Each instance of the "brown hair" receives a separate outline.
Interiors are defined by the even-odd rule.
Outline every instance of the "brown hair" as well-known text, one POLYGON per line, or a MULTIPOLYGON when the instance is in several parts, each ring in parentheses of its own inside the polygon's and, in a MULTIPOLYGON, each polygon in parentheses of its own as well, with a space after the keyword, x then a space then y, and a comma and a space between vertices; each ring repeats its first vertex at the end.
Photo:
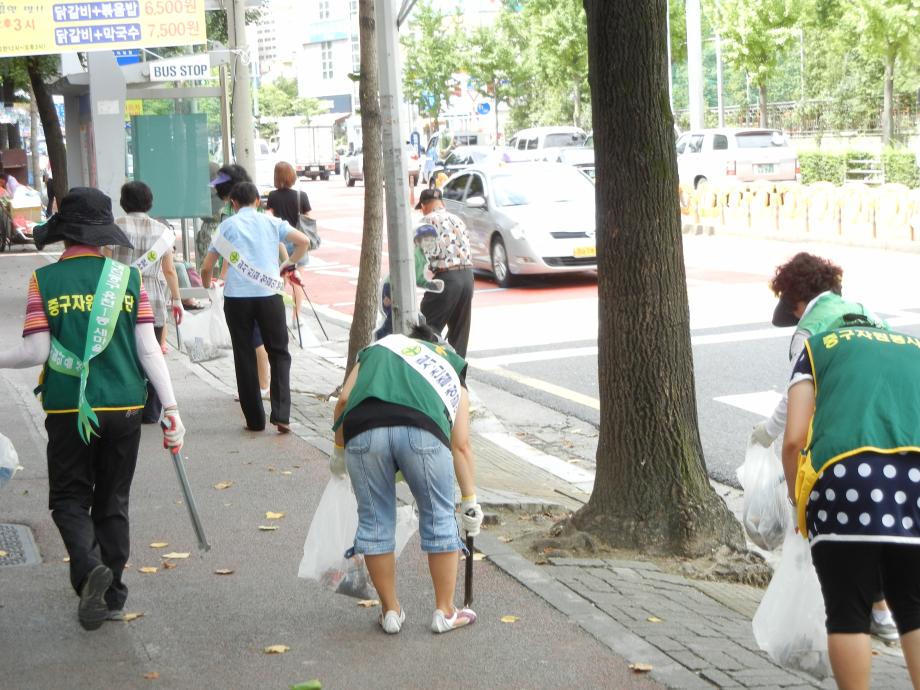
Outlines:
POLYGON ((839 295, 842 290, 842 268, 828 260, 802 251, 784 264, 777 267, 769 286, 776 296, 781 296, 789 304, 794 305, 799 302, 808 302, 822 292, 831 291, 839 295))
POLYGON ((291 188, 295 185, 297 177, 293 166, 285 161, 281 161, 276 164, 274 168, 274 186, 279 189, 286 189, 291 188))

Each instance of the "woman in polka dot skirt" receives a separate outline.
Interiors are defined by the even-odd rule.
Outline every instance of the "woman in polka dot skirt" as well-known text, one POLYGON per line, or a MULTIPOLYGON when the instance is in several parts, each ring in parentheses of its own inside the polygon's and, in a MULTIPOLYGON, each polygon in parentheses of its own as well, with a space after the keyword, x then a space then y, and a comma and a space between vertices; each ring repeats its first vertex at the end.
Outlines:
POLYGON ((914 687, 920 689, 920 338, 872 327, 856 325, 811 336, 796 364, 788 391, 788 410, 783 446, 783 466, 802 535, 808 537, 826 608, 829 654, 835 677, 840 688, 869 688, 871 665, 870 622, 873 599, 883 590, 892 609, 914 687))

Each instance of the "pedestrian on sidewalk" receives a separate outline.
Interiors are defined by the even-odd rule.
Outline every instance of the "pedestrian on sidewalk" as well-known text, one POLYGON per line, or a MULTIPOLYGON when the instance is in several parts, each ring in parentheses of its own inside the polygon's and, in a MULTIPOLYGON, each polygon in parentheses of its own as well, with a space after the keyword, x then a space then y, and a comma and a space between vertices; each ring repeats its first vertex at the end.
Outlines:
MULTIPOLYGON (((842 299, 842 268, 827 259, 801 251, 791 259, 777 267, 769 286, 779 300, 774 311, 772 322, 777 327, 797 326, 789 344, 789 357, 793 367, 803 351, 805 342, 810 336, 845 325, 848 319, 865 318, 879 328, 888 328, 884 321, 860 304, 842 299)), ((770 418, 755 425, 750 440, 768 449, 785 428, 787 408, 787 390, 783 394, 770 418)), ((871 626, 872 634, 887 642, 897 641, 898 631, 881 589, 874 599, 871 626)))
POLYGON ((426 292, 420 305, 420 310, 429 326, 439 335, 447 327, 447 340, 460 357, 466 357, 470 330, 474 284, 469 237, 467 229, 461 218, 445 210, 440 189, 426 189, 421 192, 416 208, 424 213, 420 223, 434 226, 438 230, 437 246, 429 256, 429 264, 435 278, 444 281, 444 289, 440 292, 426 292))
MULTIPOLYGON (((127 215, 117 218, 115 222, 123 231, 133 247, 123 247, 116 245, 104 249, 103 253, 122 263, 134 265, 141 271, 142 280, 154 315, 154 332, 163 349, 168 315, 172 316, 177 326, 181 323, 184 311, 179 290, 178 277, 173 259, 175 233, 171 228, 147 215, 153 205, 153 192, 145 183, 134 181, 121 186, 120 205, 127 215)), ((142 423, 158 423, 162 407, 153 385, 148 381, 147 401, 142 414, 142 423)))
POLYGON ((421 547, 427 554, 436 599, 431 628, 434 633, 444 633, 475 622, 477 614, 469 608, 457 609, 453 604, 461 543, 455 514, 454 491, 455 480, 461 489, 461 526, 468 535, 477 536, 484 516, 475 496, 474 460, 469 435, 469 400, 465 385, 466 361, 442 343, 432 329, 418 325, 409 336, 391 334, 361 351, 337 401, 334 414, 335 448, 332 460, 332 472, 344 474, 346 466, 357 498, 359 523, 353 548, 363 555, 381 602, 380 625, 387 634, 398 634, 407 616, 397 597, 394 549, 396 513, 395 474, 401 471, 416 501, 420 515, 421 547))
MULTIPOLYGON (((286 220, 292 228, 299 229, 301 215, 312 218, 311 214, 312 208, 306 193, 295 188, 297 177, 293 166, 289 163, 282 161, 275 165, 274 172, 274 184, 276 188, 268 194, 266 210, 276 217, 286 220)), ((298 290, 296 285, 292 281, 288 281, 288 285, 291 289, 293 295, 295 314, 300 314, 305 293, 303 289, 298 290)), ((301 283, 305 282, 302 270, 309 262, 309 252, 301 260, 296 263, 294 271, 301 283)), ((294 243, 285 240, 284 247, 289 257, 295 251, 294 243)), ((294 322, 291 326, 296 329, 298 324, 294 322)))
POLYGON ((262 431, 265 427, 265 415, 260 392, 255 351, 252 346, 254 330, 257 325, 270 362, 270 421, 281 434, 290 432, 290 374, 291 358, 288 348, 288 340, 281 274, 291 270, 309 249, 309 240, 304 234, 294 229, 284 220, 257 212, 260 197, 257 188, 250 182, 241 182, 234 187, 229 196, 235 213, 222 222, 202 264, 201 274, 204 288, 210 287, 214 268, 220 256, 229 264, 224 291, 224 309, 231 338, 239 399, 248 431, 262 431), (281 264, 279 260, 279 246, 286 238, 296 246, 290 259, 281 264))
POLYGON ((795 366, 788 391, 788 409, 783 446, 783 466, 800 533, 809 539, 813 560, 825 601, 829 656, 836 681, 841 688, 870 688, 872 652, 870 638, 872 604, 878 592, 883 590, 894 615, 913 686, 920 687, 920 339, 879 328, 865 319, 862 325, 855 324, 810 336, 795 366))
POLYGON ((0 368, 20 368, 43 365, 40 388, 48 440, 49 506, 70 558, 70 581, 79 596, 78 619, 83 629, 96 630, 106 620, 120 620, 128 591, 121 577, 129 555, 129 494, 137 459, 147 379, 151 381, 163 406, 164 446, 181 449, 184 432, 165 361, 153 330, 154 317, 138 270, 102 256, 101 247, 116 245, 130 248, 130 241, 115 223, 109 198, 97 189, 73 188, 61 201, 58 212, 33 232, 37 249, 62 240, 66 249, 56 263, 37 269, 30 278, 23 338, 17 347, 0 353, 0 368))

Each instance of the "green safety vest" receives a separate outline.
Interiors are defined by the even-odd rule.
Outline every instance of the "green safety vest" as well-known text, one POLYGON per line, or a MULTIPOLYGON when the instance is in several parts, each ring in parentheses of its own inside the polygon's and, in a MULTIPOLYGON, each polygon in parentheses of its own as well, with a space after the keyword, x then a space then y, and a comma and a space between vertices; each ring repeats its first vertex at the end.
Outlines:
MULTIPOLYGON (((434 421, 447 439, 451 437, 451 419, 445 404, 435 389, 428 381, 397 354, 382 345, 374 344, 359 352, 358 360, 361 365, 353 388, 349 394, 347 406, 333 427, 337 429, 349 412, 366 400, 373 398, 386 402, 400 405, 419 411, 434 421)), ((439 345, 425 341, 413 340, 415 344, 425 347, 445 360, 459 376, 466 366, 465 360, 455 353, 439 345)))
POLYGON ((835 463, 857 454, 867 452, 897 455, 901 451, 920 452, 920 338, 876 328, 846 327, 813 336, 804 344, 814 375, 815 409, 797 472, 796 491, 800 530, 805 534, 805 510, 808 498, 819 475, 835 463))
MULTIPOLYGON (((146 380, 136 352, 135 328, 140 300, 141 278, 138 270, 131 267, 119 317, 110 343, 99 355, 92 358, 85 392, 86 400, 94 412, 143 408, 146 400, 146 380)), ((96 255, 78 255, 35 270, 36 280, 51 334, 64 348, 79 357, 83 357, 90 321, 90 313, 105 259, 96 255)), ((39 387, 44 410, 48 413, 74 413, 78 411, 80 378, 57 370, 46 362, 39 387)))

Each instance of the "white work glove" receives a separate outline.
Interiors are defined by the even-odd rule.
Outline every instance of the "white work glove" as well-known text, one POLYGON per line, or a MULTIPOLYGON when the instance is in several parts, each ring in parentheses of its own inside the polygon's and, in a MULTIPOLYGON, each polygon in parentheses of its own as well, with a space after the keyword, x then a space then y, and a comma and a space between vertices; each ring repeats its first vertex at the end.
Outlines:
POLYGON ((480 533, 480 529, 483 519, 483 512, 481 507, 476 501, 476 496, 474 496, 464 498, 461 502, 460 508, 461 518, 461 527, 467 535, 475 537, 480 533))
POLYGON ((343 478, 347 477, 347 472, 344 447, 336 444, 330 456, 329 467, 331 474, 336 477, 343 478))
POLYGON ((424 287, 426 291, 434 293, 442 293, 444 290, 444 281, 441 279, 433 279, 426 282, 424 287))
POLYGON ((175 449, 177 450, 181 449, 184 439, 185 429, 180 417, 177 406, 163 409, 160 423, 163 429, 164 438, 163 443, 165 448, 175 449))
POLYGON ((753 427, 750 439, 750 443, 759 445, 765 448, 771 447, 774 441, 774 437, 771 436, 766 427, 767 423, 766 421, 759 423, 753 427))

